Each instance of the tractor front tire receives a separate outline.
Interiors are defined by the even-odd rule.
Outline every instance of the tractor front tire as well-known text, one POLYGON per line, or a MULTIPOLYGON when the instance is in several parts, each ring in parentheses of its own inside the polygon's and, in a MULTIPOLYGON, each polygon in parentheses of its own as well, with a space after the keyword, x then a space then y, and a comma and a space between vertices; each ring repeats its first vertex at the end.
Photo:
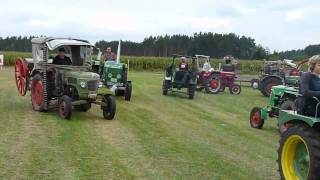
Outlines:
POLYGON ((126 101, 130 101, 131 100, 132 90, 132 84, 131 83, 127 83, 125 89, 124 93, 124 97, 126 101))
POLYGON ((264 124, 264 119, 262 117, 261 112, 261 108, 259 107, 254 107, 251 112, 250 115, 250 124, 252 128, 261 129, 262 129, 262 128, 264 124))
POLYGON ((103 111, 103 115, 104 119, 111 120, 114 118, 116 111, 116 101, 114 97, 110 95, 104 95, 103 99, 101 100, 107 105, 105 106, 101 106, 101 108, 103 111))
POLYGON ((126 91, 122 90, 116 89, 115 92, 115 96, 124 96, 125 92, 126 91))
POLYGON ((61 97, 59 103, 59 113, 60 117, 61 117, 68 120, 71 118, 72 112, 72 100, 69 96, 65 95, 61 97))
POLYGON ((193 99, 195 94, 196 89, 196 85, 189 85, 188 90, 188 97, 189 99, 193 99))
POLYGON ((239 95, 241 92, 241 86, 237 84, 232 84, 234 85, 230 86, 229 90, 231 94, 239 95))
POLYGON ((278 155, 278 164, 280 176, 282 180, 295 180, 299 179, 308 180, 318 180, 320 177, 320 135, 319 131, 305 124, 296 124, 281 135, 281 138, 279 142, 278 155))
POLYGON ((166 80, 164 80, 163 83, 162 90, 163 90, 162 94, 165 95, 169 94, 168 93, 168 92, 170 85, 170 81, 166 80))
POLYGON ((260 89, 261 93, 266 97, 269 97, 271 93, 271 90, 273 86, 281 85, 282 83, 280 79, 275 77, 271 77, 264 79, 262 83, 261 81, 261 85, 260 89))
POLYGON ((32 106, 35 111, 39 111, 40 112, 45 111, 44 107, 45 105, 45 101, 44 94, 45 88, 43 83, 43 79, 41 75, 38 73, 39 74, 35 74, 32 78, 31 89, 31 98, 32 106))

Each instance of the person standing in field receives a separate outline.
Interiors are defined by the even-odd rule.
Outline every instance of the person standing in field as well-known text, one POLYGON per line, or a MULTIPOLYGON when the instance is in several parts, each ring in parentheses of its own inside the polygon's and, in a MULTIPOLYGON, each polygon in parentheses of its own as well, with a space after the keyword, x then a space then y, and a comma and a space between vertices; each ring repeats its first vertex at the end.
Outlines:
POLYGON ((115 53, 113 53, 111 47, 108 47, 106 50, 106 51, 102 58, 103 61, 112 61, 116 60, 117 57, 115 53))

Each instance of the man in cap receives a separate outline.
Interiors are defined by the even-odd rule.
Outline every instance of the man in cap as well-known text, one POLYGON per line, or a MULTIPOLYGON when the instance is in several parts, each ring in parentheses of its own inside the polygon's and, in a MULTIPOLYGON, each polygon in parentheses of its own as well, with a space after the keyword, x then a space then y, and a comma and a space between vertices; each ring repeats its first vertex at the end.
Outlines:
POLYGON ((113 61, 116 60, 117 57, 115 53, 113 53, 111 47, 108 47, 106 50, 106 51, 102 58, 103 61, 111 61, 109 60, 113 61))
POLYGON ((189 69, 187 59, 186 57, 181 57, 180 60, 179 66, 179 70, 182 70, 187 71, 189 69))
POLYGON ((72 65, 72 62, 70 58, 66 56, 65 55, 65 49, 63 48, 59 48, 59 50, 58 54, 53 60, 53 64, 60 65, 72 65))

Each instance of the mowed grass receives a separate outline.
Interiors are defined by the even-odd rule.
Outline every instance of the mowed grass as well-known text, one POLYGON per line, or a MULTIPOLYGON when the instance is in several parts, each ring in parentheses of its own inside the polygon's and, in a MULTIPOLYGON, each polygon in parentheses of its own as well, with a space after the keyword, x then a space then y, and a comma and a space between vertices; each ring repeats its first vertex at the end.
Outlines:
POLYGON ((7 179, 148 179, 279 179, 276 160, 279 135, 276 129, 276 124, 274 120, 267 121, 263 130, 255 130, 250 127, 248 117, 252 106, 264 106, 267 101, 259 92, 248 88, 243 88, 241 94, 237 96, 226 92, 215 95, 209 95, 202 92, 197 92, 194 100, 189 100, 182 94, 163 96, 161 89, 163 75, 159 73, 143 72, 130 72, 130 78, 133 82, 133 97, 130 103, 117 97, 117 114, 113 121, 103 120, 100 107, 96 106, 86 113, 74 112, 71 121, 60 119, 56 110, 45 113, 34 112, 31 107, 30 92, 24 97, 19 96, 14 81, 12 68, 8 68, 0 72, 0 179, 7 179))

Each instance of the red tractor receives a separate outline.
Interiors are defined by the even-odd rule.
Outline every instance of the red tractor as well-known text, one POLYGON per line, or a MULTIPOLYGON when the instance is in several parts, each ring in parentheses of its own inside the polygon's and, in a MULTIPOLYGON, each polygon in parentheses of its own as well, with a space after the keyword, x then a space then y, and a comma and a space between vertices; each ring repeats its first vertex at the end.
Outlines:
POLYGON ((199 90, 205 89, 207 93, 212 94, 214 94, 225 91, 225 87, 228 87, 231 94, 236 94, 236 95, 240 94, 241 90, 241 86, 240 85, 235 83, 235 81, 237 77, 235 72, 234 71, 234 65, 228 63, 224 65, 222 65, 222 67, 218 69, 213 69, 211 66, 210 62, 210 58, 209 56, 199 55, 195 55, 198 60, 198 65, 199 71, 198 75, 197 88, 199 90), (200 66, 201 60, 199 59, 204 59, 203 67, 201 69, 200 66))

